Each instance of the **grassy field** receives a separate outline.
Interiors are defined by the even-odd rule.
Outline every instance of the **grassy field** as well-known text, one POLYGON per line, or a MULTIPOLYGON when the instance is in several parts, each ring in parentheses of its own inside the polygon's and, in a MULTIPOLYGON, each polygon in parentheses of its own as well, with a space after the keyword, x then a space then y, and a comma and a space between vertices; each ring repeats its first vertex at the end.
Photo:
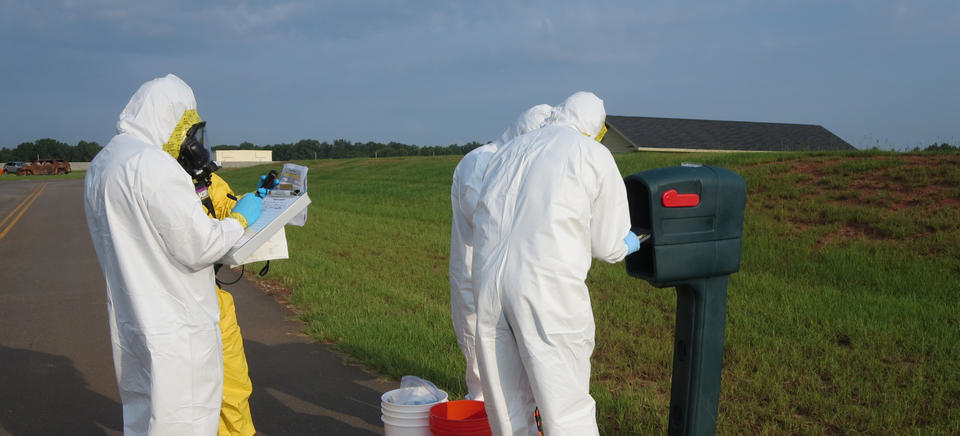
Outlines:
MULTIPOLYGON (((960 434, 960 352, 957 345, 960 333, 960 154, 902 154, 862 152, 841 154, 691 154, 639 153, 616 156, 623 174, 690 161, 729 167, 747 179, 748 191, 742 270, 731 277, 718 434, 960 434)), ((293 290, 286 298, 297 307, 315 339, 330 343, 371 369, 391 377, 412 374, 432 380, 455 396, 464 394, 463 364, 450 322, 447 265, 450 225, 449 185, 458 157, 332 160, 301 162, 310 166, 310 217, 305 228, 287 227, 292 259, 272 263, 268 288, 293 290)), ((623 265, 595 263, 588 280, 597 327, 592 383, 602 434, 663 434, 666 428, 671 372, 675 295, 672 289, 658 289, 626 276, 623 265)), ((221 171, 237 191, 251 190, 266 166, 221 171)))

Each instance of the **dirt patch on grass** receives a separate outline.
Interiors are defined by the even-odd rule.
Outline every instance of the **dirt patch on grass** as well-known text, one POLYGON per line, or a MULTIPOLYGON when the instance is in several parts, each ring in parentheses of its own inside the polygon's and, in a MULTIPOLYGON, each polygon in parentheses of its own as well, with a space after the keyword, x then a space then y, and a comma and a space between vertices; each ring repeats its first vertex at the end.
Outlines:
POLYGON ((281 298, 285 300, 292 296, 293 290, 285 286, 277 280, 260 278, 254 281, 261 290, 266 294, 278 299, 281 298))
POLYGON ((641 371, 641 372, 629 374, 624 378, 611 378, 595 377, 593 383, 607 388, 612 395, 617 396, 624 395, 625 393, 645 391, 652 394, 660 404, 669 404, 670 396, 670 390, 669 383, 665 384, 661 381, 670 379, 670 374, 651 374, 641 371))
POLYGON ((833 242, 847 239, 870 238, 870 234, 865 230, 864 226, 842 225, 841 227, 817 240, 813 246, 814 250, 818 250, 824 246, 833 242))
MULTIPOLYGON (((771 172, 771 178, 791 177, 788 186, 797 188, 790 200, 776 199, 777 192, 766 192, 762 189, 752 193, 778 201, 805 202, 820 212, 811 214, 809 206, 803 214, 795 211, 796 215, 788 218, 799 232, 814 226, 840 226, 815 241, 813 249, 819 249, 826 245, 852 239, 890 239, 890 223, 873 222, 863 223, 863 219, 839 218, 845 214, 836 212, 836 206, 851 210, 858 209, 858 214, 879 217, 876 221, 882 221, 896 214, 901 221, 906 216, 915 216, 916 228, 908 231, 910 238, 920 238, 929 235, 935 226, 926 222, 941 209, 960 209, 960 154, 923 154, 907 155, 891 154, 885 155, 848 156, 836 158, 811 157, 769 162, 764 165, 779 165, 784 169, 771 172), (833 214, 825 210, 832 206, 833 214)), ((785 186, 774 184, 760 184, 768 186, 785 186)))
POLYGON ((279 303, 296 315, 300 315, 300 311, 289 300, 293 293, 293 289, 274 279, 258 277, 253 271, 248 271, 245 275, 247 279, 254 283, 258 288, 266 294, 272 297, 279 303))
MULTIPOLYGON (((951 178, 950 172, 960 166, 960 155, 930 156, 877 157, 869 158, 847 158, 844 162, 859 160, 866 161, 871 160, 881 162, 890 161, 890 166, 873 169, 869 168, 840 176, 848 183, 849 188, 858 194, 854 202, 860 204, 869 204, 867 200, 881 194, 889 195, 892 201, 890 209, 898 210, 909 207, 924 207, 928 209, 935 207, 947 207, 960 205, 960 198, 951 195, 951 190, 957 188, 957 181, 951 178)), ((823 178, 829 167, 825 165, 800 166, 796 171, 803 171, 816 178, 823 178)))
MULTIPOLYGON (((812 161, 802 161, 791 167, 791 173, 811 176, 814 183, 819 182, 823 177, 823 168, 829 166, 834 166, 839 160, 819 161, 810 160, 812 161)), ((848 158, 844 160, 850 160, 853 158, 848 158)))

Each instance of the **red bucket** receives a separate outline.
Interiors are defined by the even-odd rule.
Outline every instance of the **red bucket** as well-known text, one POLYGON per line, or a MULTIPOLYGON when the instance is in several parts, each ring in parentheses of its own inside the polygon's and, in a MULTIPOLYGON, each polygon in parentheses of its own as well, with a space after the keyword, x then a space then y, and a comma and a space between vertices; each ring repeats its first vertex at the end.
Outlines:
POLYGON ((490 436, 491 432, 483 401, 461 400, 435 404, 430 410, 430 429, 434 436, 490 436))

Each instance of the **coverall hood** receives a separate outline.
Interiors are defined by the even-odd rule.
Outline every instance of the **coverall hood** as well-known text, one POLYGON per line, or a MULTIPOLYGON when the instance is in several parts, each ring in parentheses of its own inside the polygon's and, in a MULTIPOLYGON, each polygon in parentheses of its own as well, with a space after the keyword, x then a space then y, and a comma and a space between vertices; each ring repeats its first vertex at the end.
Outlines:
POLYGON ((499 144, 505 144, 516 137, 539 128, 543 126, 546 120, 553 114, 554 108, 546 104, 540 104, 530 108, 521 114, 517 119, 501 136, 499 144))
POLYGON ((180 124, 187 124, 183 136, 188 128, 200 120, 196 113, 197 103, 192 89, 180 78, 172 74, 145 82, 131 98, 121 113, 117 125, 117 133, 131 135, 149 144, 163 148, 175 158, 179 153, 179 148, 183 138, 171 141, 173 135, 180 124), (169 142, 175 142, 176 150, 168 150, 163 146, 169 142))
POLYGON ((605 120, 605 111, 603 101, 593 93, 580 91, 573 94, 557 107, 552 116, 546 121, 546 125, 557 125, 568 126, 592 138, 596 138, 603 128, 605 120))

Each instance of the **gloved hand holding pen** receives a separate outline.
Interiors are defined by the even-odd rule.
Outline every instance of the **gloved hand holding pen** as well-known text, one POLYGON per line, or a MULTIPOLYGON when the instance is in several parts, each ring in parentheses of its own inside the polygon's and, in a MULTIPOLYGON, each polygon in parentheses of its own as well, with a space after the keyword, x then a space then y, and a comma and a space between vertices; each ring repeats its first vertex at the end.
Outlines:
POLYGON ((258 219, 262 209, 262 198, 255 193, 251 192, 246 194, 240 198, 229 216, 229 217, 238 220, 245 230, 248 226, 248 225, 253 223, 258 219))

